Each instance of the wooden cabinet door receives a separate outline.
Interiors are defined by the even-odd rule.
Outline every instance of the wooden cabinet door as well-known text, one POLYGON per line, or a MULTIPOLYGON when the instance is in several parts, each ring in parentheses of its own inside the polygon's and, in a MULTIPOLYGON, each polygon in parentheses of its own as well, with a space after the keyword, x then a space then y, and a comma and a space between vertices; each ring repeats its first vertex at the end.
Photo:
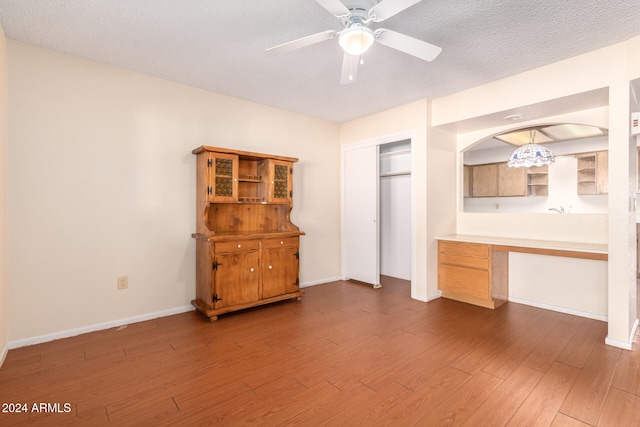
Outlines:
POLYGON ((608 194, 608 151, 600 151, 596 153, 596 170, 595 174, 596 180, 596 190, 597 194, 608 194))
POLYGON ((238 199, 238 155, 219 153, 210 153, 208 159, 209 185, 207 190, 210 202, 236 202, 238 199))
POLYGON ((526 179, 525 168, 519 167, 520 168, 509 167, 506 162, 498 164, 498 196, 526 196, 526 179))
POLYGON ((260 299, 259 284, 260 266, 259 262, 260 258, 258 249, 252 251, 216 254, 214 261, 213 293, 214 305, 215 309, 256 301, 260 299))
POLYGON ((472 195, 472 171, 473 167, 471 166, 467 166, 465 165, 463 169, 463 197, 471 197, 472 195))
POLYGON ((269 190, 268 201, 272 203, 292 203, 292 181, 293 165, 289 162, 275 160, 271 160, 269 168, 269 190))
POLYGON ((263 288, 262 297, 267 298, 299 291, 299 282, 298 278, 299 268, 298 237, 294 238, 276 239, 267 239, 263 241, 263 288))
POLYGON ((494 197, 498 195, 498 177, 497 164, 485 164, 481 165, 477 165, 473 166, 472 175, 472 193, 473 197, 494 197))

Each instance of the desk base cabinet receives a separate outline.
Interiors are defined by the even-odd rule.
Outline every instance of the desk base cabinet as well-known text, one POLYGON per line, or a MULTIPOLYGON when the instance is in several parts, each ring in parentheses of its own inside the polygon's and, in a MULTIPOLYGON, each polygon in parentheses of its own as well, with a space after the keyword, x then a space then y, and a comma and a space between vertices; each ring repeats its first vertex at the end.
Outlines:
POLYGON ((499 306, 507 300, 508 293, 505 288, 507 283, 508 265, 508 257, 506 252, 502 253, 491 250, 491 245, 475 243, 444 241, 438 241, 438 285, 443 297, 477 305, 493 309, 499 306))

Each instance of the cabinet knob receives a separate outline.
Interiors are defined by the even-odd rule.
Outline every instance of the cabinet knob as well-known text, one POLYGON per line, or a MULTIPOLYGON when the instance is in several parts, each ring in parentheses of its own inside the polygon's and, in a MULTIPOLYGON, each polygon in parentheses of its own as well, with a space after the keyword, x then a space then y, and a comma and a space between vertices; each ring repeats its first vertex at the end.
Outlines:
POLYGON ((250 272, 254 272, 254 268, 252 266, 250 269, 250 272))
POLYGON ((282 246, 284 243, 284 241, 281 240, 280 243, 282 246))
POLYGON ((239 244, 238 243, 237 248, 241 248, 241 244, 239 244))
POLYGON ((272 269, 273 268, 271 264, 270 266, 269 264, 268 269, 272 269))

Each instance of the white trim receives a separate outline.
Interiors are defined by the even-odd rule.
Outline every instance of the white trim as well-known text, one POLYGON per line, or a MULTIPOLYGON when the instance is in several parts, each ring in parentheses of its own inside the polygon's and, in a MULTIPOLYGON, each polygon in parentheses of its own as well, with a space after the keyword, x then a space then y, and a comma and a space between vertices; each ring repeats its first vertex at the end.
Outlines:
POLYGON ((428 296, 426 302, 432 301, 437 299, 441 298, 442 295, 442 291, 441 290, 437 290, 436 293, 432 294, 428 296))
POLYGON ((52 341, 57 339, 66 338, 82 334, 111 328, 153 319, 182 313, 194 310, 194 306, 188 306, 178 307, 166 310, 131 317, 93 325, 63 331, 49 334, 12 341, 8 343, 8 348, 11 349, 52 341))
POLYGON ((605 339, 605 344, 628 350, 632 350, 633 340, 635 334, 639 324, 639 320, 636 319, 632 328, 629 338, 628 342, 624 342, 607 337, 605 339))
POLYGON ((0 367, 2 366, 5 360, 9 350, 8 345, 5 345, 5 346, 0 354, 0 367))
POLYGON ((305 282, 300 284, 300 288, 304 288, 318 285, 325 284, 332 282, 343 280, 345 280, 340 277, 334 277, 330 278, 327 278, 309 282, 305 282))
POLYGON ((374 145, 382 145, 387 143, 391 143, 415 138, 416 131, 412 129, 402 131, 380 136, 373 138, 365 140, 343 144, 341 146, 341 151, 357 149, 374 145))
POLYGON ((509 296, 507 300, 512 302, 544 309, 578 316, 602 321, 607 322, 608 320, 608 316, 595 313, 586 312, 558 306, 542 303, 509 296))

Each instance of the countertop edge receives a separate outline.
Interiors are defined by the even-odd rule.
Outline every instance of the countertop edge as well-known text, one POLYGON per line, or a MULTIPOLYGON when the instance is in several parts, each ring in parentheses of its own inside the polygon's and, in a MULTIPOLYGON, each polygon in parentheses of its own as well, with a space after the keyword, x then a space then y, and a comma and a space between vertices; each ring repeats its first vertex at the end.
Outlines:
POLYGON ((518 238, 512 238, 469 235, 459 235, 447 235, 436 237, 435 240, 448 241, 454 241, 470 243, 477 243, 507 246, 513 246, 540 249, 581 252, 603 254, 608 254, 608 245, 591 243, 559 241, 541 240, 518 238))

